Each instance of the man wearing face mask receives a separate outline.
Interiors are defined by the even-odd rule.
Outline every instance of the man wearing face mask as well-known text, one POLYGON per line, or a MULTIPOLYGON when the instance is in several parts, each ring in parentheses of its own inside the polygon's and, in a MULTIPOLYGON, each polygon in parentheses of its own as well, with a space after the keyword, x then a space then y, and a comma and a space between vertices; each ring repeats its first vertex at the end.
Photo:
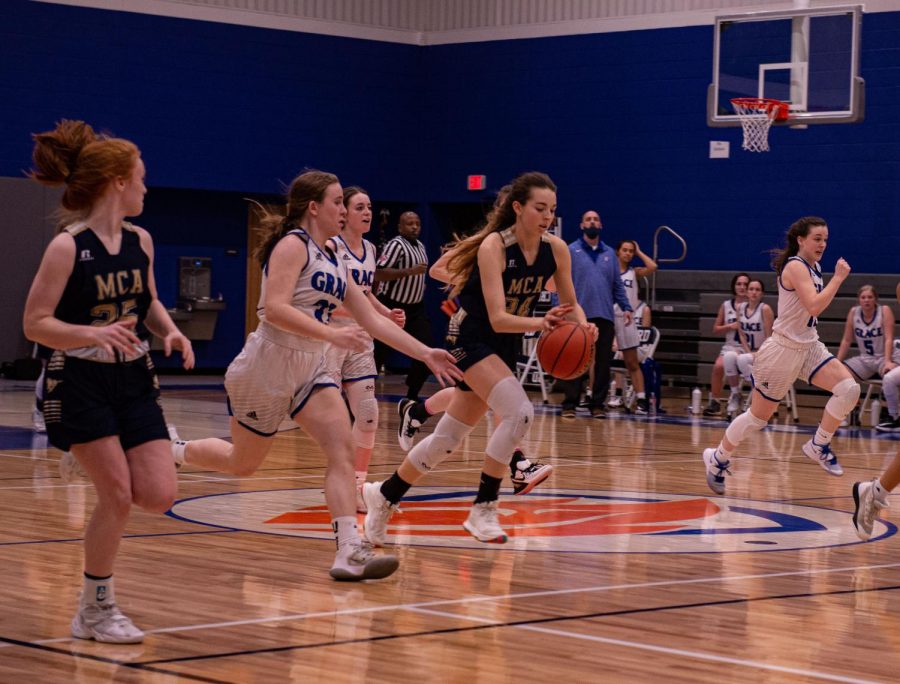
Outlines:
MULTIPOLYGON (((613 305, 617 303, 624 313, 626 325, 630 325, 632 318, 632 309, 621 280, 618 260, 615 251, 600 240, 602 224, 597 211, 589 210, 584 213, 580 225, 582 236, 569 245, 572 262, 572 277, 578 302, 584 310, 589 322, 596 325, 599 333, 595 350, 595 375, 589 407, 593 418, 605 418, 603 403, 607 395, 610 379, 610 365, 613 355, 612 346, 615 335, 615 315, 613 305)), ((580 378, 563 384, 565 393, 562 405, 562 418, 574 418, 584 382, 588 378, 587 373, 580 378)))

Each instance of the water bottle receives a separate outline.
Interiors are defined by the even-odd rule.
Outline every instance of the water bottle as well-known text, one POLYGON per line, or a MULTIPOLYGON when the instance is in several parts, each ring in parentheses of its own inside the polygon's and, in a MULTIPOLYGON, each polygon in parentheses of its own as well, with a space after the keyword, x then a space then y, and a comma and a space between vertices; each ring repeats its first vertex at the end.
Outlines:
POLYGON ((879 424, 880 420, 881 407, 881 403, 879 399, 875 398, 870 405, 870 413, 869 417, 871 426, 875 426, 879 424))
POLYGON ((691 397, 690 412, 695 415, 700 414, 701 410, 702 393, 699 387, 695 387, 691 393, 691 397))

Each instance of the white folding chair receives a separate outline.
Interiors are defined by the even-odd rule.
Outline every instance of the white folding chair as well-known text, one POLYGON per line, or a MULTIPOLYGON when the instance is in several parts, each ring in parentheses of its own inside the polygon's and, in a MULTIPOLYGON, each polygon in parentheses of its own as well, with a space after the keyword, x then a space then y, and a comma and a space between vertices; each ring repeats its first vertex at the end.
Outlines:
POLYGON ((523 385, 528 381, 532 373, 536 374, 541 391, 543 403, 545 404, 549 403, 546 377, 544 372, 537 357, 537 344, 539 333, 523 336, 523 354, 528 356, 526 363, 519 362, 515 365, 519 382, 523 385))
MULTIPOLYGON (((643 362, 643 360, 653 358, 660 339, 660 334, 658 329, 654 325, 648 328, 638 325, 638 329, 640 337, 639 350, 639 362, 643 362)), ((617 351, 613 358, 613 364, 610 369, 611 373, 622 377, 615 382, 621 383, 624 398, 629 373, 622 362, 623 357, 621 352, 617 351)))

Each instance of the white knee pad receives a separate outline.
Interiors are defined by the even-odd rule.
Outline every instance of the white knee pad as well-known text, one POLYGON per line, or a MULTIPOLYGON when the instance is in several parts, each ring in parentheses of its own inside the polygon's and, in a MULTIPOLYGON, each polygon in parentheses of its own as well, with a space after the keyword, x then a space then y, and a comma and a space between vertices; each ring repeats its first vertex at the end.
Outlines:
POLYGON ((723 354, 723 368, 727 377, 732 377, 739 374, 738 363, 738 353, 734 351, 728 351, 723 354))
POLYGON ((760 430, 767 425, 767 421, 754 416, 750 411, 746 411, 731 422, 726 430, 725 435, 729 442, 736 446, 742 442, 749 433, 755 432, 760 430))
POLYGON ((754 358, 753 354, 746 353, 738 356, 737 361, 738 371, 742 378, 749 381, 751 376, 754 358))
POLYGON ((462 442, 475 427, 467 425, 445 413, 438 422, 433 433, 415 445, 406 458, 419 472, 426 473, 435 467, 448 457, 462 442))
POLYGON ((534 416, 534 408, 520 384, 514 377, 509 376, 497 383, 492 390, 487 400, 488 405, 500 420, 487 444, 486 453, 489 457, 501 463, 507 464, 515 449, 529 432, 534 416))
POLYGON ((375 434, 377 430, 379 413, 377 401, 374 395, 374 382, 370 379, 344 384, 344 389, 350 408, 353 413, 354 419, 352 434, 355 445, 364 448, 373 448, 375 439, 375 434))
POLYGON ((354 442, 357 446, 370 449, 374 447, 375 437, 378 425, 378 407, 377 400, 373 397, 362 399, 358 404, 354 413, 355 420, 353 424, 352 431, 354 442))
POLYGON ((826 403, 825 410, 831 415, 838 419, 842 419, 850 413, 857 404, 860 394, 860 385, 851 378, 845 378, 837 383, 832 390, 832 395, 826 403))

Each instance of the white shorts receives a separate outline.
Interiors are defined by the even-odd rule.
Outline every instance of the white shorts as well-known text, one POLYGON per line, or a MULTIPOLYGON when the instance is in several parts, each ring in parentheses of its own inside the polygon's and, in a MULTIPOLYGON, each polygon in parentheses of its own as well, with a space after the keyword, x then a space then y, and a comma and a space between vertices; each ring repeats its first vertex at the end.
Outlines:
POLYGON ((637 325, 633 319, 631 325, 626 325, 624 314, 617 313, 614 320, 616 340, 617 347, 619 351, 635 348, 639 346, 640 342, 640 336, 637 325))
MULTIPOLYGON (((859 379, 864 380, 868 379, 880 373, 885 361, 884 356, 864 355, 859 355, 845 360, 845 364, 859 379)), ((896 364, 900 364, 900 349, 895 348, 891 360, 896 364)))
POLYGON ((325 386, 338 386, 327 372, 322 350, 312 351, 303 351, 276 344, 255 332, 250 334, 242 351, 229 366, 225 376, 225 386, 231 413, 240 424, 255 433, 266 436, 274 435, 287 414, 293 418, 302 408, 315 388, 325 386))
POLYGON ((725 344, 721 349, 719 355, 720 357, 724 355, 729 352, 734 352, 738 354, 744 353, 744 348, 739 344, 730 342, 725 344))
POLYGON ((344 348, 329 345, 325 355, 327 372, 336 383, 351 382, 378 377, 373 350, 357 352, 344 348))
POLYGON ((816 372, 830 360, 835 357, 820 340, 810 343, 798 343, 774 332, 760 347, 753 364, 752 380, 754 387, 763 397, 772 401, 780 401, 798 378, 810 383, 816 372))

